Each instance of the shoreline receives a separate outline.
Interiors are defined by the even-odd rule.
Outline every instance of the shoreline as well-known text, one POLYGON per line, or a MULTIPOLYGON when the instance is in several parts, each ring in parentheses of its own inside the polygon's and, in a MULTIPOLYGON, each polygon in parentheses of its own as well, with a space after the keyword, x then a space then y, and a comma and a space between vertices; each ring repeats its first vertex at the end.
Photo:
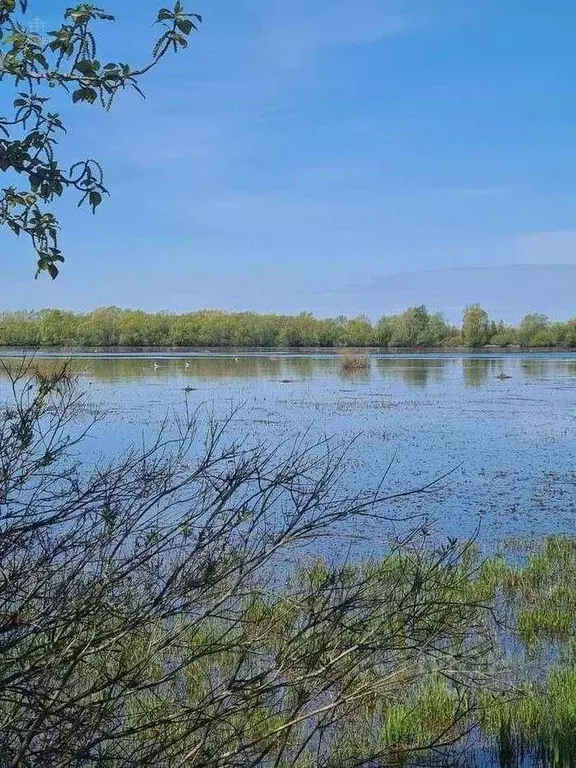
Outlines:
POLYGON ((576 354, 576 347, 531 347, 490 345, 482 347, 451 346, 403 347, 368 347, 356 346, 338 347, 298 346, 288 347, 229 346, 118 346, 56 346, 46 345, 42 346, 0 345, 0 357, 5 354, 13 357, 16 352, 23 356, 44 355, 48 353, 59 356, 88 354, 92 355, 129 354, 172 354, 225 355, 243 354, 276 356, 315 355, 330 357, 357 353, 365 355, 417 355, 454 353, 487 356, 495 353, 502 354, 540 354, 563 353, 576 354))

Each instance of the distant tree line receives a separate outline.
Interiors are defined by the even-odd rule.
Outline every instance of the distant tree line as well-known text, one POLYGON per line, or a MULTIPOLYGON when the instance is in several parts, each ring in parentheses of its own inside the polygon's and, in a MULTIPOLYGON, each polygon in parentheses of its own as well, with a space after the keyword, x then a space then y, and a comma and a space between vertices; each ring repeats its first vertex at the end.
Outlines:
POLYGON ((295 316, 207 310, 178 314, 164 312, 149 313, 139 310, 125 310, 115 307, 100 308, 87 313, 76 313, 55 309, 0 313, 0 345, 33 347, 44 346, 137 347, 146 346, 195 347, 406 347, 415 348, 457 346, 480 348, 485 346, 558 347, 569 348, 576 347, 576 318, 563 322, 553 322, 547 316, 535 313, 526 315, 517 327, 492 320, 483 308, 474 303, 465 309, 460 327, 452 326, 441 313, 431 312, 423 305, 409 308, 399 314, 381 317, 375 324, 363 315, 356 317, 315 318, 311 313, 303 312, 295 316))

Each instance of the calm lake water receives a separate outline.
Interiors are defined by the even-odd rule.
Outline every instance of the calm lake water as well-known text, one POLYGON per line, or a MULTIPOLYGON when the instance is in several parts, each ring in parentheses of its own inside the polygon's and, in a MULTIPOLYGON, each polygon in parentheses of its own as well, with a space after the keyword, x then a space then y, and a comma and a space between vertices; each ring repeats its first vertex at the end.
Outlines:
MULTIPOLYGON (((89 453, 116 451, 158 428, 167 415, 204 404, 209 412, 221 417, 240 405, 231 431, 276 442, 308 429, 311 437, 333 436, 336 440, 356 440, 348 456, 345 483, 356 488, 375 485, 390 462, 394 462, 385 487, 393 491, 415 487, 453 470, 452 474, 440 482, 433 493, 394 504, 395 512, 424 511, 434 516, 439 534, 472 535, 478 528, 480 540, 488 546, 507 538, 576 531, 576 353, 488 354, 398 354, 372 355, 370 371, 355 375, 342 375, 336 354, 220 353, 116 353, 76 354, 72 359, 91 406, 103 408, 107 415, 85 448, 89 453), (503 373, 511 378, 496 378, 503 373)), ((0 400, 5 400, 6 382, 0 380, 0 400)), ((2 357, 18 355, 17 351, 0 351, 2 357)))

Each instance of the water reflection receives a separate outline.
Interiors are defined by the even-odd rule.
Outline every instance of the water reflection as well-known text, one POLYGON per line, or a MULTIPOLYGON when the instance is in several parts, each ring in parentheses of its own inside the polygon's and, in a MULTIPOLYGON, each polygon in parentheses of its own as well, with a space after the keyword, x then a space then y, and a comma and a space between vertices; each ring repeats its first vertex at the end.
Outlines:
POLYGON ((526 378, 535 379, 545 379, 555 376, 572 377, 576 377, 576 360, 574 357, 562 359, 533 358, 525 357, 520 360, 520 366, 522 373, 526 378))
POLYGON ((337 369, 338 376, 344 381, 351 383, 365 383, 370 381, 372 372, 372 366, 370 362, 365 368, 350 369, 344 368, 340 362, 337 369))
MULTIPOLYGON (((444 380, 461 369, 465 386, 479 388, 487 385, 490 380, 503 374, 514 378, 535 379, 547 379, 551 377, 576 377, 576 356, 561 358, 541 356, 468 356, 455 353, 453 357, 443 356, 398 356, 372 357, 369 368, 349 371, 342 370, 341 360, 337 354, 311 355, 237 354, 190 356, 164 355, 160 352, 130 356, 124 355, 105 355, 77 356, 70 359, 73 371, 99 381, 127 381, 150 378, 158 379, 180 377, 188 384, 193 384, 193 380, 256 379, 286 381, 310 380, 314 378, 337 377, 348 381, 361 383, 369 381, 376 372, 381 379, 399 381, 409 387, 423 388, 444 380)), ((54 365, 54 357, 47 358, 39 357, 35 364, 54 365)))
MULTIPOLYGON (((551 370, 551 360, 523 358, 520 365, 523 375, 528 378, 537 378, 535 379, 547 378, 551 370)), ((564 361, 556 361, 561 363, 564 361)))
POLYGON ((501 361, 493 358, 462 358, 462 368, 464 381, 467 386, 475 387, 479 387, 486 384, 490 375, 496 375, 501 368, 501 361))
POLYGON ((446 358, 389 358, 379 359, 375 362, 383 378, 388 378, 399 379, 409 386, 424 387, 433 381, 439 381, 444 377, 446 365, 452 361, 446 358))
MULTIPOLYGON (((308 379, 315 375, 334 370, 335 361, 330 359, 322 360, 311 358, 285 358, 254 356, 225 356, 166 358, 152 354, 147 357, 80 357, 71 359, 71 368, 75 373, 101 381, 114 381, 143 379, 148 377, 161 378, 183 377, 191 379, 211 380, 226 379, 276 379, 281 380, 308 379)), ((39 358, 34 365, 54 365, 54 360, 44 360, 39 358)))

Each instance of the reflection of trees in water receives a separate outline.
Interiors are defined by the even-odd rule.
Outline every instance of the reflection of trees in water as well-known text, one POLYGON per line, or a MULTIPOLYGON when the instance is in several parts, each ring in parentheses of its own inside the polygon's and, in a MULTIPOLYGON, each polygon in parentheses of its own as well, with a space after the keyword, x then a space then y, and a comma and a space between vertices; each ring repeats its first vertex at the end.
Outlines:
POLYGON ((401 379, 406 385, 423 387, 433 381, 440 381, 444 376, 445 372, 445 368, 449 360, 441 358, 416 358, 394 359, 381 359, 376 360, 377 367, 383 378, 388 378, 401 379))
POLYGON ((497 375, 502 369, 502 362, 494 358, 480 357, 475 358, 462 358, 462 369, 464 381, 467 386, 471 386, 478 387, 486 384, 489 376, 497 375))
MULTIPOLYGON (((261 378, 267 379, 310 378, 317 373, 329 371, 334 364, 334 359, 322 359, 289 357, 240 356, 189 357, 165 359, 151 353, 147 358, 97 357, 72 359, 71 366, 73 372, 89 376, 95 380, 108 381, 130 380, 154 377, 184 377, 192 379, 261 378)), ((50 360, 42 360, 43 364, 50 365, 50 360)))
POLYGON ((561 373, 568 376, 576 377, 576 360, 568 360, 564 361, 555 361, 555 366, 559 371, 561 373))
POLYGON ((315 375, 329 370, 332 363, 332 358, 322 359, 317 359, 310 357, 291 357, 289 358, 284 358, 282 364, 289 377, 305 378, 310 379, 315 375))
POLYGON ((535 378, 544 378, 551 375, 557 375, 571 377, 576 377, 576 360, 547 360, 537 359, 533 360, 527 359, 523 359, 521 365, 522 371, 526 377, 535 378))
MULTIPOLYGON (((236 356, 177 357, 166 359, 151 353, 146 357, 100 357, 72 358, 71 365, 74 372, 84 374, 96 380, 105 381, 133 380, 147 378, 184 378, 186 383, 193 385, 193 380, 244 379, 311 379, 316 376, 335 377, 350 381, 368 381, 374 368, 382 377, 403 381, 406 385, 424 387, 432 382, 441 380, 446 374, 446 366, 461 366, 464 384, 475 388, 486 384, 487 380, 512 367, 518 375, 535 379, 555 376, 576 377, 576 360, 558 360, 526 357, 512 360, 492 357, 434 358, 419 357, 407 358, 372 358, 372 369, 342 372, 338 355, 320 357, 268 355, 236 356)), ((55 365, 56 359, 39 357, 36 363, 42 366, 55 365)))
POLYGON ((551 369, 550 366, 551 361, 540 359, 532 359, 526 358, 521 361, 521 370, 524 376, 528 378, 544 378, 549 374, 551 369))

